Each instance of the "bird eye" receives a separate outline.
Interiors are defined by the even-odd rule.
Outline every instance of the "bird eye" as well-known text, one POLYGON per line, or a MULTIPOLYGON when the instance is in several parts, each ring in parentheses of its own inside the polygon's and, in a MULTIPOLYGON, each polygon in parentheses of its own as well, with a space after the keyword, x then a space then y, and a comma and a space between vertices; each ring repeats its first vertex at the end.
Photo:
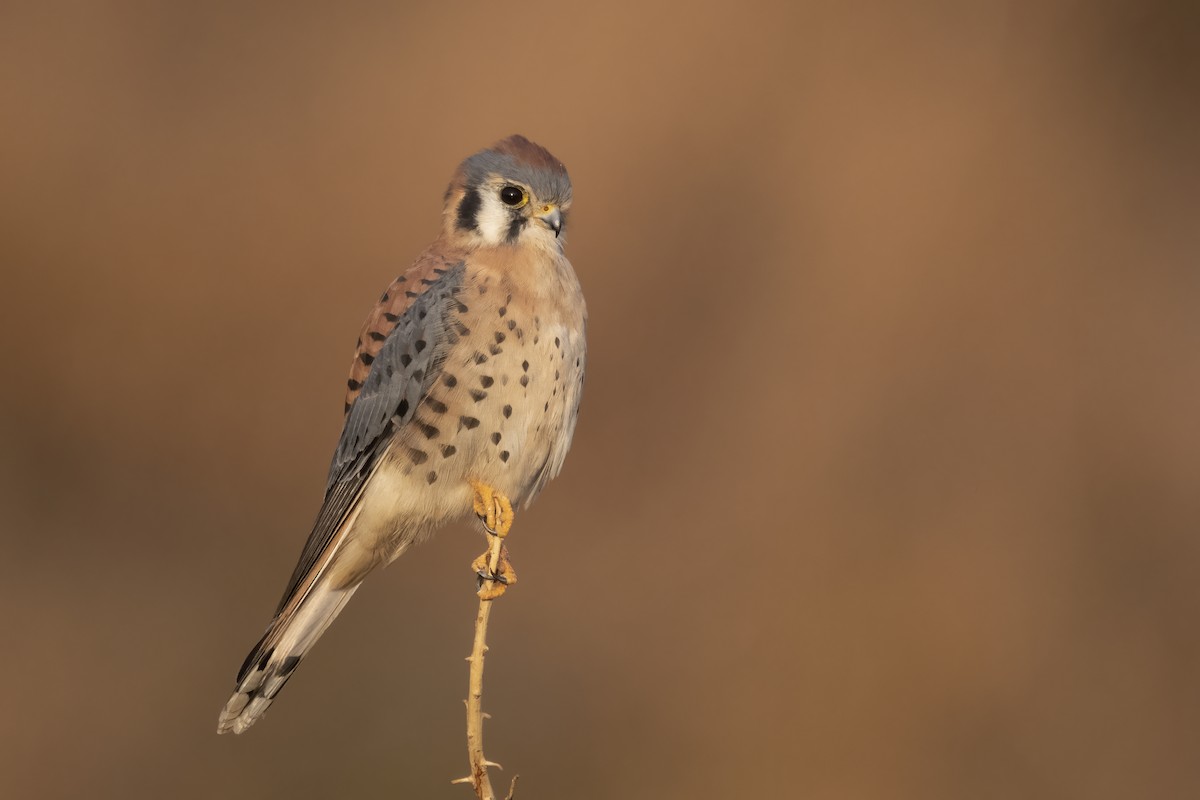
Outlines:
POLYGON ((528 199, 524 191, 518 187, 509 185, 503 187, 500 191, 500 197, 503 203, 509 206, 518 207, 524 204, 528 199))

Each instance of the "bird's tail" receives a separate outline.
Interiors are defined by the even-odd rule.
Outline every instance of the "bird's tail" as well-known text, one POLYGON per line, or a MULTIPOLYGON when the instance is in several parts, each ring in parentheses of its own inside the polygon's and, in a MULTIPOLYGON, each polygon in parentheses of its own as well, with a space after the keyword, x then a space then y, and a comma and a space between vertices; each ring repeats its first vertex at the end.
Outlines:
POLYGON ((283 608, 269 626, 263 637, 248 655, 237 676, 237 688, 219 715, 218 733, 240 734, 261 717, 301 661, 341 610, 357 588, 357 584, 344 588, 333 588, 329 578, 325 577, 316 583, 297 606, 283 608))

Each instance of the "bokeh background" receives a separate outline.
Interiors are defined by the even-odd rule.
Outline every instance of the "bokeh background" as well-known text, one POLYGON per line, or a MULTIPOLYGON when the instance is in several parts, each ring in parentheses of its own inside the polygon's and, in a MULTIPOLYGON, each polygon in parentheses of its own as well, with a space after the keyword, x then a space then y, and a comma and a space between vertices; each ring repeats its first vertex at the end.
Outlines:
POLYGON ((0 677, 0 796, 8 798, 466 798, 463 699, 475 601, 468 566, 482 542, 469 526, 448 530, 367 583, 261 723, 243 737, 216 737, 215 722, 244 654, 266 623, 318 508, 354 337, 376 295, 437 232, 444 184, 461 158, 514 131, 544 143, 569 166, 577 190, 568 249, 591 304, 589 376, 581 423, 566 471, 516 527, 512 547, 522 582, 496 609, 486 678, 487 754, 522 776, 520 798, 842 798, 1183 797, 1200 795, 1200 490, 1200 160, 1200 25, 1195 3, 676 3, 617 0, 603 4, 421 3, 7 3, 0 7, 0 605, 5 615, 0 677))

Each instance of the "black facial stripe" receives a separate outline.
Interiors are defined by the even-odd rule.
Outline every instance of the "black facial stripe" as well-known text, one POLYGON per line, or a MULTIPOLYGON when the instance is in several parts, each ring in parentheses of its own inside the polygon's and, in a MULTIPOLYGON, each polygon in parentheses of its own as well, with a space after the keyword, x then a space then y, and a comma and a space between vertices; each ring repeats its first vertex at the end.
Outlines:
POLYGON ((471 188, 465 194, 459 205, 457 215, 457 228, 465 230, 477 229, 477 222, 476 217, 481 205, 481 196, 477 188, 471 188))
POLYGON ((522 216, 516 216, 510 224, 506 240, 510 244, 516 242, 522 229, 526 223, 526 218, 522 216))

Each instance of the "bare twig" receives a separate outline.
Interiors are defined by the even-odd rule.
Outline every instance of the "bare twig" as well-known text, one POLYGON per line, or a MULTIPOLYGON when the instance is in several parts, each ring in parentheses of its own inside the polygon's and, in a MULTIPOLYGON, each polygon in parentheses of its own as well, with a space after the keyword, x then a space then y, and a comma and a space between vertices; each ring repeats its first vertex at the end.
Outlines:
MULTIPOLYGON (((476 619, 473 649, 467 660, 470 664, 469 677, 469 692, 466 704, 468 752, 471 774, 451 783, 470 783, 479 800, 496 800, 487 769, 490 765, 503 769, 499 764, 486 760, 483 753, 483 721, 486 716, 482 710, 482 691, 484 656, 487 651, 486 638, 488 624, 493 600, 481 597, 476 619)), ((490 547, 489 568, 491 575, 497 575, 504 539, 489 532, 490 547)), ((506 800, 513 800, 518 776, 514 776, 506 800)), ((484 588, 481 584, 480 590, 481 596, 484 588)))

